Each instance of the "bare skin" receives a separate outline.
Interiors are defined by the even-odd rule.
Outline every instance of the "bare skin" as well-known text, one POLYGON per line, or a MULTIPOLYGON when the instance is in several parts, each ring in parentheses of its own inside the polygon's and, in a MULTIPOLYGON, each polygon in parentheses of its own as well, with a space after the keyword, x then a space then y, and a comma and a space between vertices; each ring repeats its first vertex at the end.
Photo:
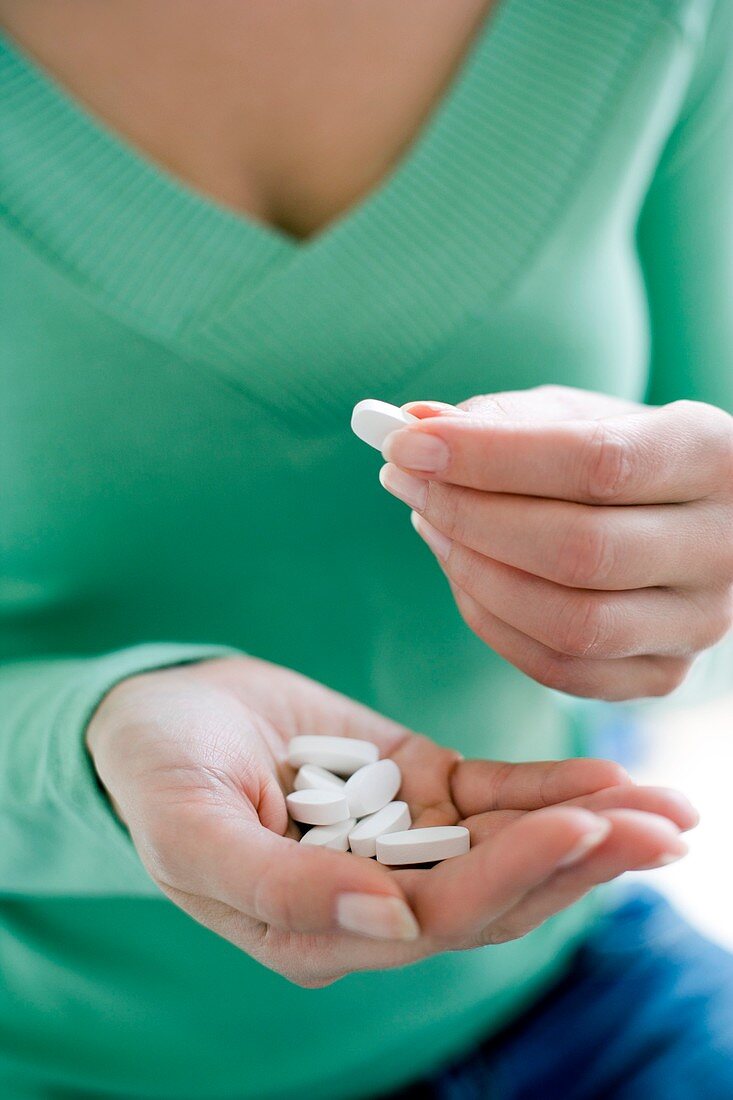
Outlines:
POLYGON ((0 21, 12 36, 86 106, 152 159, 203 194, 300 239, 312 236, 377 186, 400 159, 456 72, 494 0, 373 0, 366 3, 344 3, 340 0, 208 0, 129 0, 100 3, 96 0, 0 0, 0 21))
MULTIPOLYGON (((618 766, 602 760, 520 764, 460 760, 457 754, 287 670, 243 657, 132 677, 108 694, 89 725, 87 741, 94 763, 150 874, 171 899, 198 920, 299 985, 323 985, 350 971, 397 966, 436 952, 484 945, 520 937, 596 885, 631 869, 659 865, 685 854, 679 833, 693 826, 697 816, 681 794, 634 786, 618 766), (282 763, 289 736, 313 731, 374 739, 405 768, 405 794, 417 824, 464 822, 473 834, 470 854, 431 869, 388 871, 371 860, 298 846, 288 826, 283 793, 289 777, 282 763)), ((95 115, 165 170, 214 201, 299 239, 312 238, 379 185, 404 155, 460 66, 495 0, 376 0, 352 5, 336 0, 167 0, 100 3, 96 0, 0 0, 0 20, 12 37, 95 115)), ((518 570, 543 572, 529 560, 524 524, 517 520, 514 548, 493 550, 483 512, 494 485, 476 474, 492 431, 449 419, 412 429, 419 433, 444 433, 454 455, 450 468, 432 476, 407 462, 398 442, 390 461, 431 485, 420 509, 452 544, 444 563, 462 613, 483 639, 537 679, 558 664, 531 663, 530 657, 560 644, 541 624, 512 617, 524 606, 519 589, 496 588, 491 553, 518 570), (462 513, 466 485, 477 493, 471 517, 462 513), (494 604, 503 591, 505 624, 494 604)), ((556 674, 553 686, 614 698, 618 678, 598 651, 605 679, 587 681, 588 653, 582 655, 582 677, 570 687, 556 674)), ((540 507, 531 478, 506 489, 506 508, 540 507)), ((560 468, 567 440, 546 427, 545 470, 560 468)), ((709 495, 726 512, 724 439, 709 495)), ((508 468, 521 470, 528 440, 506 432, 508 468)), ((543 497, 575 503, 572 487, 551 483, 543 497)), ((671 655, 654 637, 653 653, 685 662, 698 639, 671 655)), ((688 425, 702 440, 712 421, 707 412, 688 425)), ((706 640, 724 627, 720 615, 706 620, 706 640)), ((623 568, 606 586, 615 589, 629 583, 623 568)), ((669 510, 666 533, 672 545, 677 513, 669 510)), ((729 581, 725 562, 714 576, 719 589, 729 581)), ((660 500, 690 500, 666 486, 660 500)), ((633 586, 664 584, 664 578, 636 579, 633 586)), ((562 659, 558 667, 578 674, 579 666, 562 659)), ((626 660, 622 639, 610 656, 626 660)))
POLYGON ((385 443, 382 485, 413 508, 415 528, 429 544, 446 575, 464 620, 483 641, 535 680, 570 694, 613 700, 666 695, 683 682, 697 656, 723 638, 733 626, 733 417, 709 404, 683 401, 655 408, 566 387, 548 386, 524 391, 473 397, 457 409, 410 405, 423 422, 392 434, 385 443))
POLYGON ((294 672, 250 658, 233 658, 131 677, 110 692, 91 721, 87 741, 98 771, 130 832, 146 868, 165 894, 187 913, 275 971, 302 986, 324 986, 349 972, 398 966, 438 952, 471 948, 518 938, 601 883, 626 871, 668 863, 687 851, 679 833, 694 826, 698 817, 683 795, 661 788, 635 786, 620 766, 600 759, 517 764, 461 759, 458 754, 294 672), (403 792, 417 826, 463 823, 471 832, 471 852, 431 868, 390 870, 369 859, 298 844, 288 823, 283 792, 293 774, 284 762, 289 738, 315 729, 330 735, 370 739, 400 764, 404 774, 403 792))

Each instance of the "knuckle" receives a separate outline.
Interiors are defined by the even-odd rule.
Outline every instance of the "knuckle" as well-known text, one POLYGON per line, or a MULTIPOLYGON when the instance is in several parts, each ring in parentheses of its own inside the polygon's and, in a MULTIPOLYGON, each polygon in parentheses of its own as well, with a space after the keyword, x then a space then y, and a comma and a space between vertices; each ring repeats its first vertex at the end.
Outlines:
POLYGON ((727 488, 733 487, 733 417, 721 408, 702 402, 684 399, 669 404, 667 408, 688 422, 692 430, 702 437, 708 467, 719 472, 723 486, 727 488))
POLYGON ((561 653, 571 657, 584 658, 591 656, 603 656, 608 651, 611 637, 610 609, 604 600, 592 597, 572 595, 566 599, 565 604, 556 618, 554 632, 554 647, 561 653))
POLYGON ((613 578, 617 552, 611 526, 604 517, 592 515, 583 517, 570 526, 559 548, 555 571, 556 578, 559 583, 574 587, 604 587, 613 578))
POLYGON ((686 420, 694 421, 700 431, 700 425, 714 436, 722 432, 730 435, 732 419, 729 414, 717 406, 703 402, 690 399, 680 399, 669 404, 666 408, 673 413, 681 415, 686 420))
POLYGON ((716 436, 714 459, 720 471, 722 489, 729 491, 733 488, 733 419, 727 414, 723 413, 726 419, 725 424, 718 425, 716 436))
POLYGON ((592 503, 612 504, 621 499, 628 493, 635 476, 635 461, 631 443, 612 428, 600 420, 595 426, 586 444, 585 451, 581 456, 581 461, 584 471, 585 490, 588 498, 592 503))

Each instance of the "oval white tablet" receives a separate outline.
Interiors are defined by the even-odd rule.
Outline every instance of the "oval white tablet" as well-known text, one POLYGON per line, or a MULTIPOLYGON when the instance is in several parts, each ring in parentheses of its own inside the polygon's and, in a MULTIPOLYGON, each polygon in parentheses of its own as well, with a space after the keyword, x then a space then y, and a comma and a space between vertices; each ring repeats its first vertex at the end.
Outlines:
POLYGON ((316 789, 329 790, 342 790, 345 784, 344 780, 330 772, 315 765, 303 765, 298 772, 293 783, 294 790, 316 789))
POLYGON ((359 818, 376 812, 393 800, 399 789, 401 782, 401 774, 398 766, 392 759, 383 759, 361 768, 348 779, 343 790, 349 807, 350 816, 359 818))
POLYGON ((376 856, 380 863, 395 866, 439 861, 468 853, 470 846, 470 835, 467 828, 459 826, 445 826, 414 829, 380 836, 376 841, 376 856))
POLYGON ((345 821, 330 825, 315 826, 303 835, 299 843, 326 847, 337 851, 346 852, 349 847, 349 835, 356 823, 356 819, 350 818, 345 821))
POLYGON ((373 857, 376 853, 376 843, 377 837, 396 831, 408 830, 411 824, 411 817, 408 805, 403 801, 395 801, 389 803, 377 812, 373 813, 359 821, 349 833, 349 844, 353 853, 360 856, 373 857))
POLYGON ((376 761, 379 757, 379 749, 375 744, 362 740, 344 737, 313 735, 302 735, 291 738, 288 748, 288 763, 295 768, 308 764, 315 765, 342 776, 349 776, 365 765, 376 761))
POLYGON ((350 816, 345 795, 336 790, 331 791, 311 789, 292 792, 287 796, 286 801, 289 814, 296 821, 307 824, 320 825, 328 825, 347 820, 350 816))
POLYGON ((351 420, 351 427, 354 433, 363 441, 380 451, 387 437, 390 433, 418 420, 414 415, 403 411, 398 407, 382 401, 373 399, 366 399, 357 403, 353 410, 351 420))

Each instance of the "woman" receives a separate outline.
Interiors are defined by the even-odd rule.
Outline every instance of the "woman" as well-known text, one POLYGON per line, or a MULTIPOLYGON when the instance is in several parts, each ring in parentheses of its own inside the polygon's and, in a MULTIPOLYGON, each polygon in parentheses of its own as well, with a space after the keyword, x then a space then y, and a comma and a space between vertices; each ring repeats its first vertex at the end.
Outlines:
POLYGON ((617 764, 585 758, 602 709, 587 701, 664 696, 682 681, 694 659, 731 626, 733 397, 730 2, 589 0, 239 4, 2 0, 3 274, 2 887, 0 1054, 4 1094, 13 1097, 349 1097, 382 1095, 623 1096, 731 1095, 730 962, 649 897, 619 904, 592 886, 682 856, 695 812, 678 793, 635 786, 617 764), (297 731, 370 738, 400 763, 416 823, 467 822, 473 851, 426 871, 391 872, 370 860, 297 846, 284 812, 285 745, 297 731), (352 404, 369 395, 399 404, 428 395, 444 403, 413 406, 421 421, 387 439, 381 492, 372 455, 347 430, 352 404), (690 1017, 666 977, 681 970, 701 991, 690 1017))

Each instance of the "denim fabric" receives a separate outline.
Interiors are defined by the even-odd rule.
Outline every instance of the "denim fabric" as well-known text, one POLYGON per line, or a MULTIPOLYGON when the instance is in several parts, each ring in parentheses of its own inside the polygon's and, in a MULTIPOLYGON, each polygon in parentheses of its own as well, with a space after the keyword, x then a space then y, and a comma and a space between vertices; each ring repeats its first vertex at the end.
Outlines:
POLYGON ((399 1094, 399 1100, 686 1100, 733 1100, 733 956, 698 933, 656 891, 643 887, 629 892, 618 907, 607 915, 577 953, 565 977, 517 1022, 457 1063, 399 1094))

